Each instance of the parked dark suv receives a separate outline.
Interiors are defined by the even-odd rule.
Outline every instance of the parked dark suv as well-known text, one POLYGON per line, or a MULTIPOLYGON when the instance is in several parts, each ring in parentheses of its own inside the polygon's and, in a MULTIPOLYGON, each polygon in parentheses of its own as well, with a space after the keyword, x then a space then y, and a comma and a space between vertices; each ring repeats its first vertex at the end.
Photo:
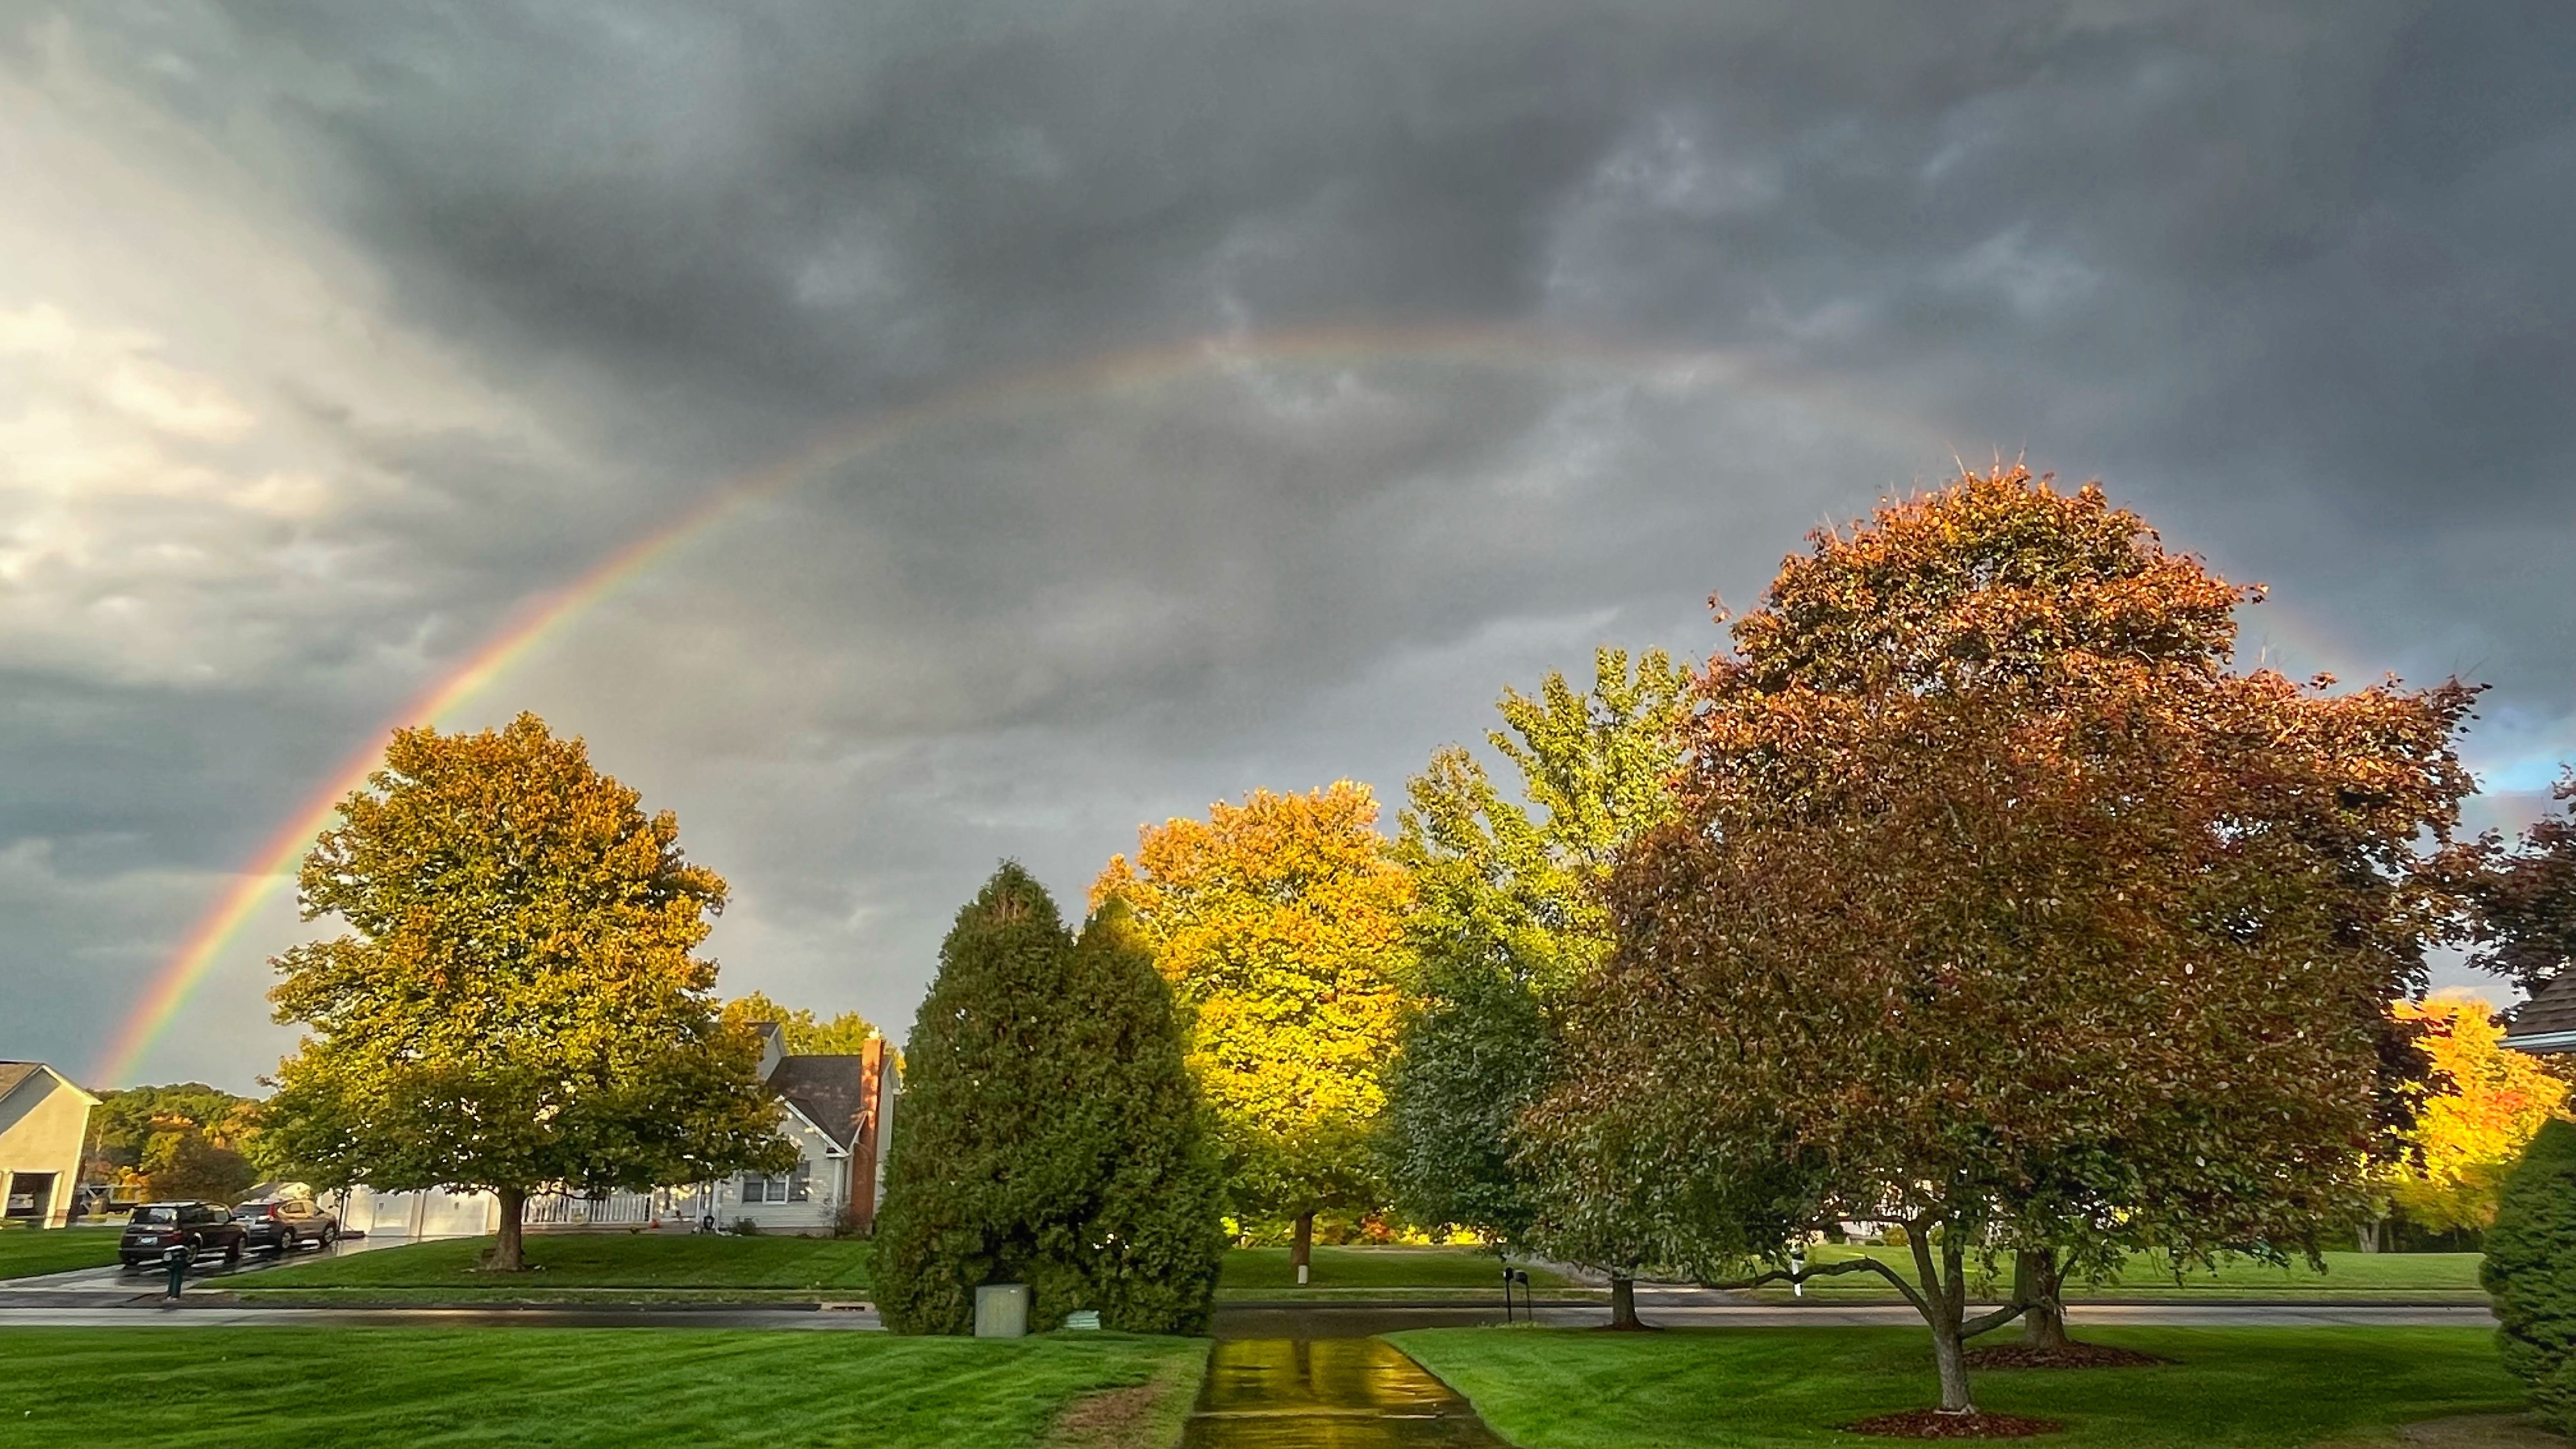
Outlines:
POLYGON ((185 1244, 192 1259, 219 1252, 226 1263, 240 1262, 248 1240, 247 1231, 222 1206, 200 1200, 141 1204, 135 1208, 120 1239, 119 1254, 123 1266, 129 1269, 160 1262, 170 1246, 185 1244))
POLYGON ((282 1257, 308 1244, 331 1245, 341 1236, 341 1226, 337 1218, 308 1199, 286 1197, 263 1199, 236 1205, 232 1214, 245 1228, 249 1247, 276 1252, 282 1257))

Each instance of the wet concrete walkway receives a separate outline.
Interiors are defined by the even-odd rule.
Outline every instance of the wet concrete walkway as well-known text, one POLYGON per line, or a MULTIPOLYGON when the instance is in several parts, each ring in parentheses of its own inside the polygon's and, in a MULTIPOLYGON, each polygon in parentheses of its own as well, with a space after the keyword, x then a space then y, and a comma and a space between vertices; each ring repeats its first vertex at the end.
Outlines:
POLYGON ((1392 1345, 1376 1338, 1222 1339, 1214 1347, 1206 1381, 1183 1438, 1184 1449, 1505 1449, 1505 1442, 1486 1428, 1466 1401, 1392 1345))

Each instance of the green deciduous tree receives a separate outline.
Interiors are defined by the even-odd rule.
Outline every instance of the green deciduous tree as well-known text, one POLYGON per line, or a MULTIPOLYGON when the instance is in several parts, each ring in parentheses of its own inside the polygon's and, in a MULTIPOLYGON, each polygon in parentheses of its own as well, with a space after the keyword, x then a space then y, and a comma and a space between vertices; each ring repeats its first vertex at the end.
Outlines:
POLYGON ((263 1103, 200 1083, 141 1086, 104 1091, 91 1115, 84 1173, 89 1180, 142 1185, 156 1196, 218 1198, 231 1201, 222 1189, 239 1177, 235 1193, 285 1166, 275 1158, 273 1141, 262 1127, 263 1103), (172 1168, 184 1155, 202 1165, 221 1165, 212 1176, 198 1169, 173 1177, 172 1168), (237 1158, 249 1176, 224 1163, 237 1158))
POLYGON ((1215 804, 1207 821, 1180 819, 1142 828, 1136 858, 1115 857, 1092 888, 1095 905, 1123 901, 1184 1013, 1192 1074, 1216 1115, 1236 1214, 1285 1217, 1295 1222, 1292 1262, 1306 1263, 1316 1211, 1325 1207, 1375 1205, 1379 1191, 1371 1139, 1385 1106, 1383 1078, 1403 1004, 1404 924, 1411 883, 1375 827, 1376 803, 1366 786, 1344 781, 1303 796, 1252 792, 1241 805, 1215 804))
POLYGON ((1029 1283, 1040 1322, 1090 1308, 1112 1329, 1190 1334, 1204 1330, 1223 1249, 1221 1165, 1188 1072, 1170 994, 1118 905, 1106 905, 1077 940, 1067 932, 1049 895, 1016 864, 1005 864, 956 919, 906 1050, 908 1073, 876 1235, 877 1294, 890 1327, 909 1333, 964 1333, 972 1327, 974 1289, 989 1283, 1029 1283))
POLYGON ((1897 505, 1794 558, 1701 680, 1678 816, 1633 849, 1609 888, 1620 946, 1570 1012, 1569 1074, 1533 1115, 1533 1131, 1604 1192, 1647 1195, 1630 1215, 1665 1226, 1699 1265, 1841 1218, 1903 1225, 1916 1273, 1889 1275, 1932 1327, 1945 1409, 1971 1412, 1961 1341, 2028 1308, 1966 1315, 1966 1257, 1990 1250, 2043 1256, 2051 1284, 2066 1258, 2146 1245, 2191 1257, 2230 1243, 2307 1251, 2367 1200, 2364 1148, 2379 1135, 2385 1001, 2420 987, 2433 903, 2416 878, 2418 841, 2446 833, 2469 786, 2451 745, 2472 695, 2456 685, 2414 695, 2386 685, 2340 695, 2228 666, 2238 591, 2088 489, 2060 495, 2016 468, 1897 505))
POLYGON ((778 1024, 786 1052, 802 1055, 855 1055, 880 1034, 877 1028, 857 1012, 843 1012, 822 1020, 811 1010, 786 1008, 758 991, 724 1002, 721 1015, 728 1024, 745 1027, 765 1022, 778 1024))
POLYGON ((1627 1284, 1644 1259, 1641 1239, 1583 1231, 1541 1211, 1534 1164, 1518 1161, 1520 1117, 1550 1080, 1555 1050, 1551 1011, 1608 956, 1615 936, 1600 887, 1628 841, 1670 815, 1689 673, 1658 650, 1636 658, 1607 647, 1596 652, 1593 689, 1583 694, 1551 671, 1535 697, 1507 689, 1498 707, 1505 723, 1487 741, 1518 772, 1521 798, 1506 796, 1467 749, 1444 747, 1409 785, 1395 855, 1413 876, 1415 903, 1407 922, 1418 1008, 1408 1016, 1388 1083, 1388 1174, 1401 1208, 1422 1221, 1467 1226, 1500 1241, 1527 1241, 1542 1224, 1554 1228, 1547 1250, 1612 1271, 1618 1319, 1633 1319, 1627 1284))
POLYGON ((536 716, 523 713, 503 731, 444 735, 429 727, 396 731, 383 768, 349 796, 304 863, 299 882, 306 919, 338 915, 348 933, 290 949, 274 963, 285 978, 272 994, 278 1020, 307 1026, 297 1055, 282 1063, 266 1117, 283 1153, 324 1186, 494 1191, 502 1207, 495 1268, 519 1269, 524 1203, 533 1190, 605 1191, 704 1181, 743 1169, 783 1170, 794 1152, 777 1134, 778 1108, 754 1078, 757 1042, 719 1022, 713 964, 694 955, 726 897, 722 879, 683 858, 672 814, 645 815, 635 791, 593 769, 580 739, 556 740, 536 716))
POLYGON ((2506 1366, 2531 1385, 2533 1399, 2543 1418, 2561 1432, 2576 1433, 2576 1124, 2560 1118, 2543 1126, 2501 1188, 2494 1224, 2488 1229, 2482 1276, 2500 1323, 2499 1344, 2506 1366))
POLYGON ((176 1134, 156 1160, 147 1160, 146 1169, 152 1197, 163 1199, 198 1199, 230 1205, 241 1200, 258 1178, 257 1168, 244 1153, 213 1141, 200 1133, 176 1134))

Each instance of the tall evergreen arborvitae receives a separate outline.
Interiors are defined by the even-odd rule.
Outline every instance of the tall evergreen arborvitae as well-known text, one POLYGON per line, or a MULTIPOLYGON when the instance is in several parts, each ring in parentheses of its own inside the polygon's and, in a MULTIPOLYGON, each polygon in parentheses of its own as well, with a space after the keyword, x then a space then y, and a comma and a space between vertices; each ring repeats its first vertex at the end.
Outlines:
POLYGON ((1078 987, 1067 1007, 1086 1050, 1076 1060, 1091 1073, 1079 1093, 1085 1112, 1092 1115, 1095 1188, 1076 1247, 1105 1326, 1137 1332, 1204 1332, 1226 1242, 1222 1222, 1224 1170, 1208 1113, 1187 1070, 1183 1031, 1167 984, 1123 905, 1112 900, 1087 924, 1075 951, 1078 987))
POLYGON ((897 1114, 876 1256, 877 1299, 890 1327, 909 1334, 970 1332, 976 1286, 1021 1281, 1033 1287, 1032 1324, 1045 1327, 1080 1309, 1099 1310, 1106 1326, 1133 1331, 1194 1332, 1204 1328, 1223 1242, 1219 1214, 1220 1170, 1184 1065, 1169 992, 1114 914, 1094 923, 1077 945, 1045 890, 1018 865, 1006 862, 958 917, 906 1050, 906 1098, 897 1114))
POLYGON ((2563 1433, 2576 1433, 2576 1124, 2558 1118, 2543 1126, 2501 1189, 2495 1221, 2486 1233, 2482 1281, 2492 1296, 2499 1327, 2499 1346, 2506 1366, 2530 1384, 2533 1402, 2543 1420, 2563 1433))

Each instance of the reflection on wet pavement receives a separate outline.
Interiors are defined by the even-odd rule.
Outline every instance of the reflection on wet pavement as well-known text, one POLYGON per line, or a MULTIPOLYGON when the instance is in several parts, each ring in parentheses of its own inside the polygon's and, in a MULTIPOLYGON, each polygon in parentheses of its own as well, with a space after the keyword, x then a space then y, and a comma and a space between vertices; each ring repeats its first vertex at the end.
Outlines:
POLYGON ((1184 1437, 1184 1449, 1503 1449, 1504 1442, 1483 1425, 1467 1402, 1389 1343, 1367 1338, 1287 1339, 1223 1339, 1215 1345, 1205 1385, 1184 1437))

